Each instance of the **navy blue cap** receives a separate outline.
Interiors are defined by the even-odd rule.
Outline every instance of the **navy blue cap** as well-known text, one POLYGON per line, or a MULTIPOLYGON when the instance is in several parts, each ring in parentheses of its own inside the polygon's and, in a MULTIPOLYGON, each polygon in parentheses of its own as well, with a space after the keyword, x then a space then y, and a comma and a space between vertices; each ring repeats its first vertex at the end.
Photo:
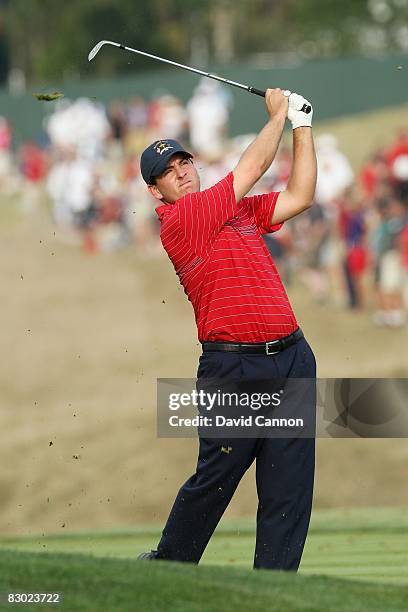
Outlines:
POLYGON ((187 157, 191 158, 194 156, 185 150, 180 143, 171 139, 157 140, 144 150, 141 156, 140 165, 141 171, 143 178, 147 184, 151 184, 151 179, 158 176, 163 173, 167 166, 169 160, 175 153, 183 153, 187 157))

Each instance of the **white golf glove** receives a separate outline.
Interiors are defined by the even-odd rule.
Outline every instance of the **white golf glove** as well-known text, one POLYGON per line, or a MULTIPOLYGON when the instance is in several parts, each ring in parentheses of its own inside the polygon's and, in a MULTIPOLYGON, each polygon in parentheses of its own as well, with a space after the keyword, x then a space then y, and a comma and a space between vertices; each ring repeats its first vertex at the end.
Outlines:
POLYGON ((288 89, 284 93, 289 99, 289 103, 288 118, 292 124, 292 128, 295 129, 299 127, 312 127, 313 108, 309 101, 302 96, 296 93, 291 93, 288 89), (311 109, 310 113, 306 113, 301 110, 305 104, 309 105, 311 109))

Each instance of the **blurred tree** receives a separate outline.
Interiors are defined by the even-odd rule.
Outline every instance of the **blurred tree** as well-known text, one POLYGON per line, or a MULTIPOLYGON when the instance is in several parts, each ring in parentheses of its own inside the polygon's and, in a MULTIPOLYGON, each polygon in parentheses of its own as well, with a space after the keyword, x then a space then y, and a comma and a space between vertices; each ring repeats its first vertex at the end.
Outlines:
MULTIPOLYGON (((169 54, 176 59, 184 59, 189 51, 188 29, 177 11, 177 4, 183 4, 183 0, 173 2, 169 0, 154 0, 136 3, 132 0, 123 0, 119 3, 111 0, 91 0, 85 3, 80 0, 71 0, 61 9, 61 5, 54 0, 13 0, 5 10, 13 65, 22 68, 29 79, 56 79, 78 73, 86 74, 88 70, 87 56, 90 49, 98 40, 105 39, 123 41, 137 48, 159 54, 169 54)), ((105 49, 96 63, 92 65, 92 74, 110 74, 129 71, 143 67, 154 68, 159 66, 141 57, 120 54, 112 49, 105 49)))
POLYGON ((86 0, 71 0, 65 3, 54 0, 0 0, 0 14, 6 26, 11 67, 22 69, 29 80, 48 79, 59 80, 70 75, 111 75, 143 69, 149 70, 163 68, 160 64, 135 55, 124 55, 113 49, 104 49, 96 62, 89 67, 87 55, 92 45, 103 38, 121 41, 135 47, 179 61, 205 66, 213 59, 220 63, 251 58, 255 54, 263 53, 276 54, 289 53, 302 57, 314 57, 379 52, 397 49, 408 50, 408 0, 280 0, 157 0, 86 0))
POLYGON ((254 0, 250 3, 246 0, 236 0, 234 6, 237 13, 237 49, 241 57, 258 52, 291 52, 302 57, 311 57, 332 56, 348 54, 366 54, 389 51, 398 49, 408 51, 408 0, 330 0, 254 0))
POLYGON ((5 32, 5 30, 1 20, 1 15, 0 17, 0 84, 6 82, 8 76, 9 68, 9 47, 5 32))
POLYGON ((219 2, 213 4, 211 14, 214 54, 215 60, 220 63, 228 63, 234 58, 235 50, 234 34, 236 19, 234 8, 234 4, 232 0, 219 0, 219 2))

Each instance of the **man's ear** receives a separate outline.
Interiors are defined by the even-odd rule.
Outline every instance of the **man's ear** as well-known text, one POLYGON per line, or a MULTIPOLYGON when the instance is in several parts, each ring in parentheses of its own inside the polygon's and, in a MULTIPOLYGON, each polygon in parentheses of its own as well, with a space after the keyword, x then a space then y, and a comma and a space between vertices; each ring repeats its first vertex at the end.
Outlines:
POLYGON ((147 185, 148 189, 152 196, 159 200, 162 200, 164 196, 161 193, 156 185, 147 185))

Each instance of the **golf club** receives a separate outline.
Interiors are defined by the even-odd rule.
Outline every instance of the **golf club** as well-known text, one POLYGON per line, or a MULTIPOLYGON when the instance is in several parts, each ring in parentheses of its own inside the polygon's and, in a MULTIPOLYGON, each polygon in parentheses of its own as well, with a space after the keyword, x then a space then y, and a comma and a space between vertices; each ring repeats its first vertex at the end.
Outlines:
MULTIPOLYGON (((265 91, 221 77, 217 75, 210 73, 172 61, 143 51, 132 48, 116 42, 106 40, 102 40, 95 45, 88 55, 88 61, 91 61, 97 54, 104 45, 108 44, 119 48, 123 50, 135 53, 172 65, 221 82, 247 91, 258 96, 265 97, 265 91)), ((311 107, 305 104, 300 110, 306 113, 310 113, 311 107)))

